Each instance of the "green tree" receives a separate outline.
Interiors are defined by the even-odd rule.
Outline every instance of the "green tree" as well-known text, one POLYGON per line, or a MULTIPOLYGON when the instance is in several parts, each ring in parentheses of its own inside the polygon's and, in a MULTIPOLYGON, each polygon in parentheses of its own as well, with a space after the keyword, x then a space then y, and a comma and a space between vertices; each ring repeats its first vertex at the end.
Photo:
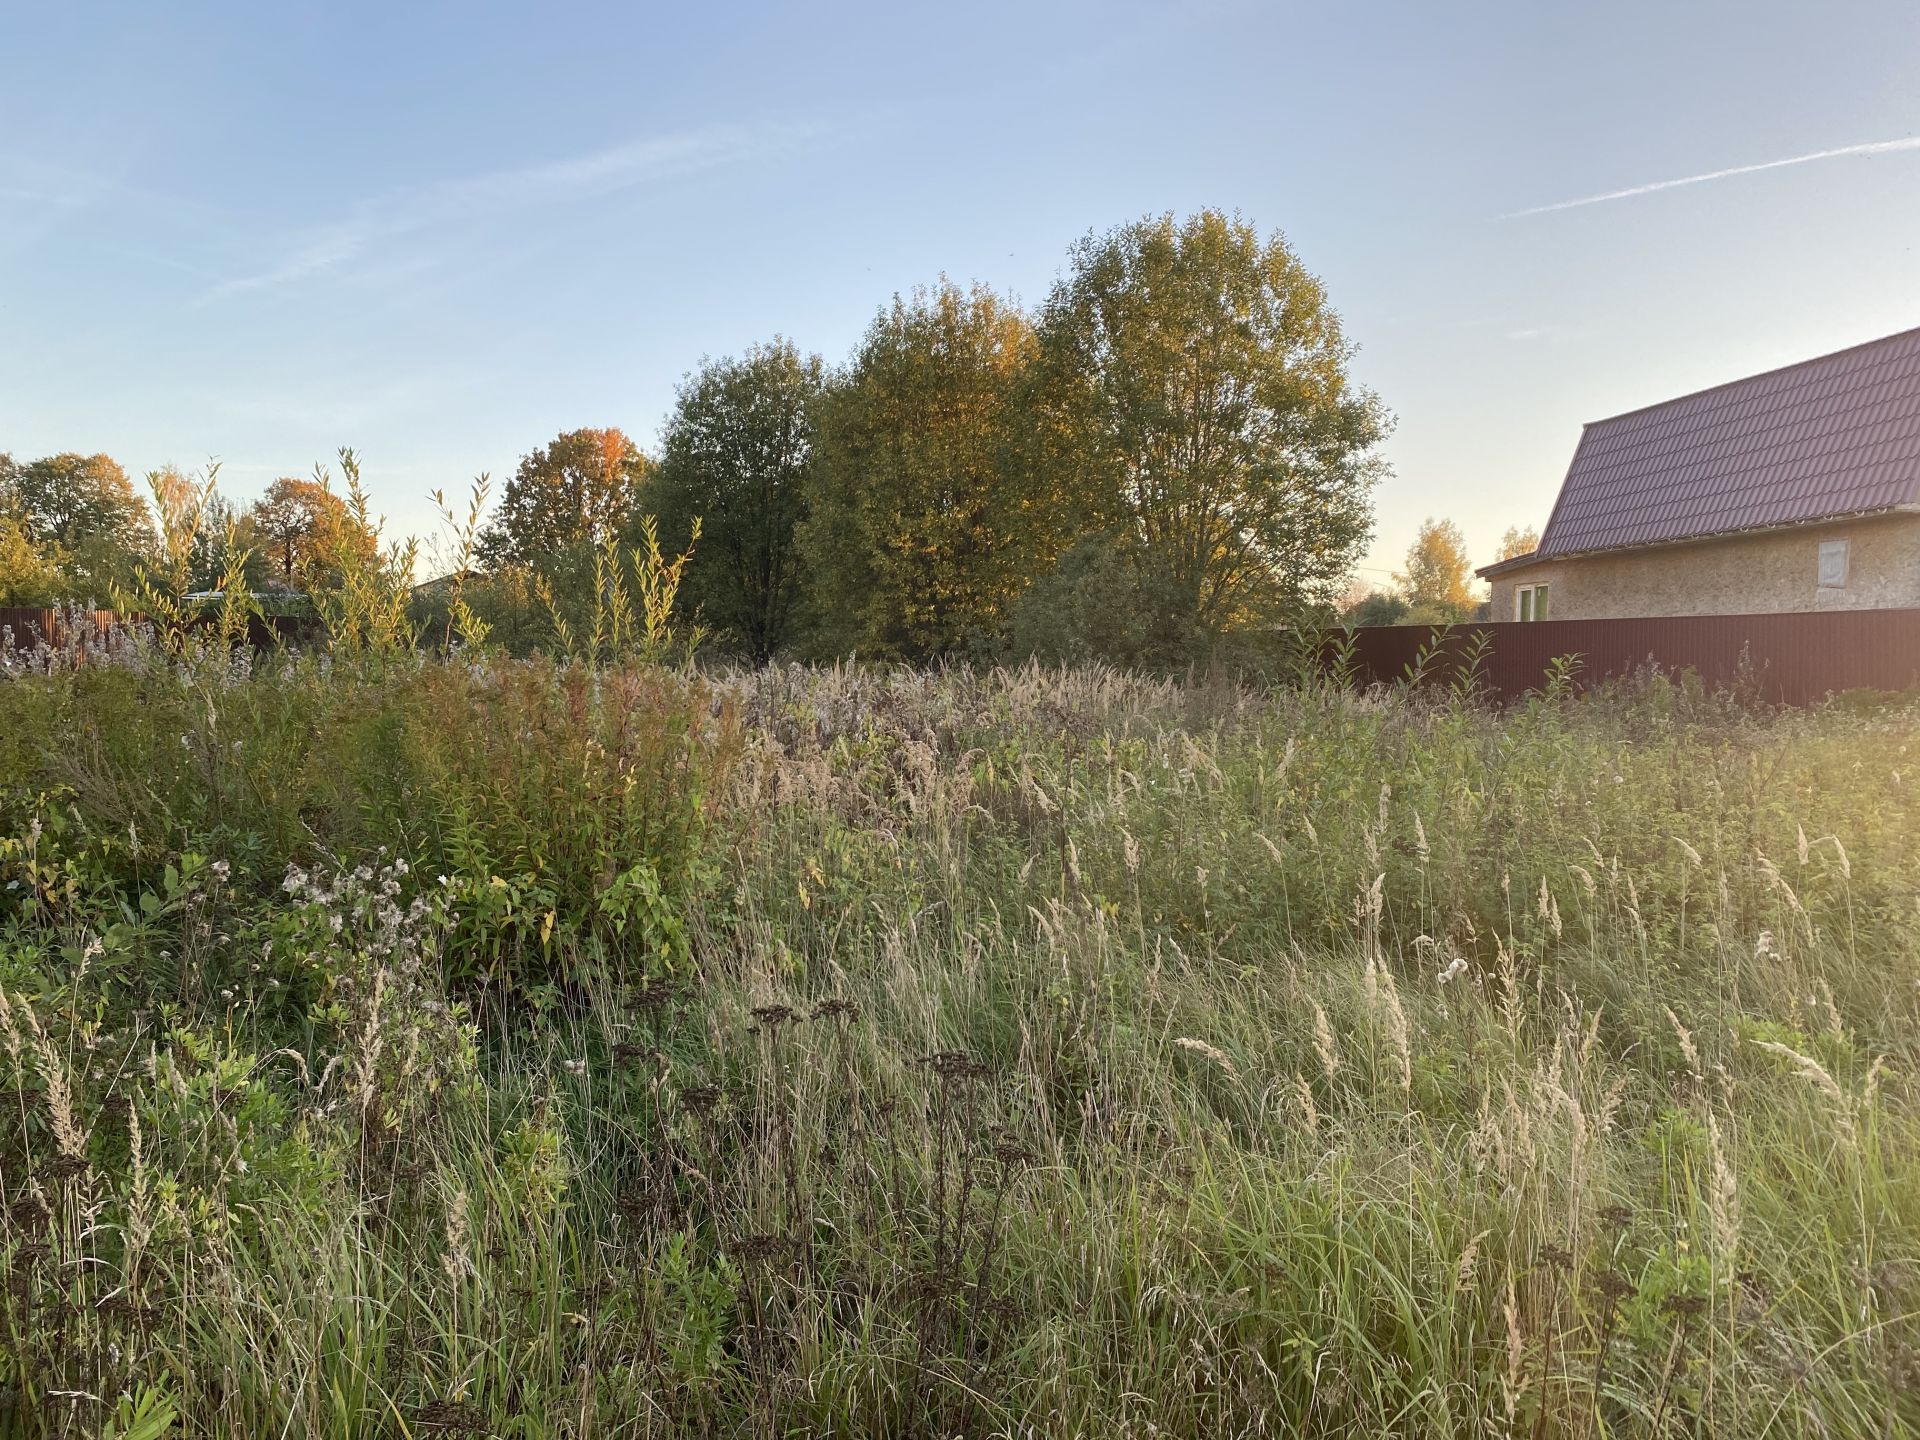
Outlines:
POLYGON ((688 548, 696 519, 702 528, 699 546, 685 573, 681 602, 762 662, 790 640, 805 578, 795 532, 805 516, 815 444, 815 416, 824 387, 823 366, 817 357, 802 357, 791 343, 778 339, 742 357, 709 362, 682 385, 664 437, 660 463, 644 489, 644 506, 657 517, 663 544, 675 553, 688 548))
POLYGON ((1400 595, 1392 591, 1371 590, 1353 600, 1342 608, 1340 618, 1344 624, 1357 627, 1389 626, 1401 623, 1409 613, 1409 605, 1400 595))
POLYGON ((265 567, 252 551, 245 516, 231 501, 216 492, 207 497, 195 537, 191 570, 195 589, 215 590, 231 571, 231 561, 239 550, 246 551, 243 573, 249 589, 255 588, 265 567))
POLYGON ((589 428, 564 433, 523 458, 504 490, 498 513, 479 539, 478 552, 487 565, 519 564, 540 567, 567 552, 591 552, 621 535, 631 522, 649 461, 622 430, 589 428))
POLYGON ((1373 453, 1390 422, 1379 401, 1348 378, 1352 350, 1321 286, 1278 235, 1264 241, 1250 225, 1212 210, 1185 219, 1154 217, 1081 242, 1042 311, 1031 426, 1040 468, 1061 476, 1090 515, 1154 557, 1154 568, 1172 577, 1193 620, 1208 633, 1271 622, 1311 603, 1329 602, 1371 530, 1370 489, 1382 466, 1373 453))
POLYGON ((1406 554, 1406 571, 1395 575, 1412 623, 1443 623, 1469 620, 1478 601, 1472 592, 1471 566, 1461 531, 1451 520, 1425 519, 1406 554))
POLYGON ((247 512, 241 534, 259 553, 273 582, 286 589, 308 591, 335 583, 350 555, 371 560, 378 548, 377 538, 351 514, 347 500, 333 490, 327 474, 320 470, 312 479, 277 478, 247 512))
POLYGON ((1065 539, 1042 490, 1015 460, 1019 384, 1035 348, 1031 326, 1019 309, 982 286, 966 290, 944 280, 934 290, 920 289, 880 312, 823 405, 810 516, 802 528, 802 549, 812 574, 821 647, 918 659, 958 652, 996 632, 1029 575, 1053 562, 1065 539))

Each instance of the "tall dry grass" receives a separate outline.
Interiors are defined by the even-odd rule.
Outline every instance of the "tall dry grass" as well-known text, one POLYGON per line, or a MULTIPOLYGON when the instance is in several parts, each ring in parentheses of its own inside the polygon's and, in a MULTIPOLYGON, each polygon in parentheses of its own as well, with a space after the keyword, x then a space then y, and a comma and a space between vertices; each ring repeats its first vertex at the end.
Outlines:
POLYGON ((1464 699, 1153 682, 1111 672, 779 670, 732 674, 463 658, 447 661, 95 664, 0 684, 1 847, 0 1170, 7 1423, 29 1435, 527 1435, 1883 1435, 1920 1423, 1920 1151, 1913 1076, 1920 1011, 1913 711, 1889 707, 1762 715, 1663 682, 1493 714, 1464 699))

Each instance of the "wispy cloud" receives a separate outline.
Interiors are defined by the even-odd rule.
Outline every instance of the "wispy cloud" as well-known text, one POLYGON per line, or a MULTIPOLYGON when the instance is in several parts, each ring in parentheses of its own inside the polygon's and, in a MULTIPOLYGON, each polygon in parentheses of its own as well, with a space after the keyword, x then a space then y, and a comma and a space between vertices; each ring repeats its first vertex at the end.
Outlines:
POLYGON ((46 155, 25 155, 9 152, 0 154, 0 202, 13 202, 38 208, 75 209, 124 192, 119 182, 92 171, 68 165, 46 155))
POLYGON ((1677 178, 1662 180, 1598 194, 1517 210, 1498 217, 1503 220, 1521 218, 1583 207, 1737 176, 1847 157, 1857 157, 1920 150, 1920 136, 1866 143, 1818 151, 1775 160, 1738 166, 1677 178))
POLYGON ((643 185, 681 177, 786 150, 812 137, 812 126, 715 127, 676 135, 640 138, 607 148, 546 163, 424 185, 357 205, 348 218, 311 229, 274 264, 219 282, 202 297, 209 301, 286 285, 344 269, 403 237, 543 208, 607 197, 643 185))

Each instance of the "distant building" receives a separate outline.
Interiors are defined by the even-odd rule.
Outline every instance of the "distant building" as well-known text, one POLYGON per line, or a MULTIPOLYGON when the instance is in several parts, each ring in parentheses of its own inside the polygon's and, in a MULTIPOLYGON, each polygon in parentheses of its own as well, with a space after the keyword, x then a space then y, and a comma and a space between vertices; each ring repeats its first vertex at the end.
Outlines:
POLYGON ((1490 583, 1492 620, 1575 619, 1920 607, 1920 328, 1586 425, 1537 550, 1478 570, 1490 583))

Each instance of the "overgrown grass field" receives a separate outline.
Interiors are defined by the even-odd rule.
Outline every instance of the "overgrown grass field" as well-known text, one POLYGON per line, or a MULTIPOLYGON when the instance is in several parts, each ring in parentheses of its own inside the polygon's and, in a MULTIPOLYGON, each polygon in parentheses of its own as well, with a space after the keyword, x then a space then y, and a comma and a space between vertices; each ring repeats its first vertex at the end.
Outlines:
POLYGON ((0 1429, 31 1436, 615 1436, 1899 1435, 1920 1424, 1920 712, 1888 704, 1762 715, 1666 682, 1491 711, 1464 698, 1152 681, 1099 670, 700 673, 688 667, 390 655, 183 659, 142 651, 0 678, 0 1429))

